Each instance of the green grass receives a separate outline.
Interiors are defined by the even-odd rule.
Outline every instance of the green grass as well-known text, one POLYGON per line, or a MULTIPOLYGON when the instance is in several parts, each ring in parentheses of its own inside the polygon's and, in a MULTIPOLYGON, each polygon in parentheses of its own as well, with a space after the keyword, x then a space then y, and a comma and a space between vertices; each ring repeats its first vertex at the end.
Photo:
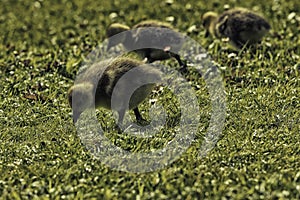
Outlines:
MULTIPOLYGON (((79 0, 49 1, 16 1, 2 0, 0 4, 0 81, 0 199, 193 199, 197 197, 203 199, 300 199, 300 193, 300 68, 300 14, 300 4, 295 1, 277 1, 267 0, 260 3, 254 0, 244 1, 232 0, 227 3, 232 7, 237 6, 248 7, 264 14, 274 28, 255 51, 235 52, 229 49, 226 44, 204 37, 204 31, 201 26, 201 15, 208 10, 222 11, 225 1, 170 1, 162 2, 151 0, 141 2, 137 0, 123 1, 83 1, 79 0), (171 20, 171 15, 175 18, 170 22, 183 33, 194 24, 198 28, 197 32, 189 33, 189 36, 198 41, 210 54, 222 72, 227 95, 228 114, 222 135, 215 147, 205 158, 197 157, 202 136, 208 125, 210 113, 208 94, 202 79, 191 72, 187 75, 196 91, 201 111, 201 127, 194 143, 178 160, 163 169, 153 172, 137 174, 117 171, 110 168, 94 158, 82 145, 72 122, 71 110, 67 103, 66 92, 73 83, 77 71, 84 58, 105 39, 105 27, 114 22, 124 22, 130 25, 145 19, 171 20), (118 13, 116 18, 112 13, 118 13)), ((172 139, 173 129, 166 128, 155 139, 147 140, 119 139, 117 134, 106 135, 116 144, 134 151, 142 151, 146 149, 161 148, 168 139, 172 139)), ((168 92, 163 99, 153 93, 165 106, 171 116, 177 111, 171 96, 168 92)), ((113 120, 104 121, 111 113, 102 110, 97 114, 103 126, 109 126, 113 120)), ((176 114, 170 118, 170 124, 176 123, 176 114)), ((141 108, 147 110, 148 104, 144 103, 141 108)), ((174 61, 166 61, 167 64, 174 65, 174 61)))

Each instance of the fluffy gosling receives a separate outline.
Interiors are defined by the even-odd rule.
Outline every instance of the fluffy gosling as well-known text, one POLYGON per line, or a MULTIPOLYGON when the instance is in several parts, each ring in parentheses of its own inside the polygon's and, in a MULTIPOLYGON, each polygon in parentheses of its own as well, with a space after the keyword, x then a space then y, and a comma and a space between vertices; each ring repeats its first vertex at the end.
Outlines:
POLYGON ((226 11, 219 15, 217 13, 209 11, 204 14, 202 18, 203 24, 206 30, 207 35, 210 34, 218 38, 229 38, 231 44, 236 48, 241 49, 245 45, 251 45, 260 42, 264 35, 269 31, 271 27, 269 23, 261 16, 247 9, 243 8, 233 8, 235 9, 230 9, 226 11))
POLYGON ((113 108, 119 113, 118 123, 122 123, 126 108, 133 109, 137 122, 145 121, 142 117, 138 109, 138 105, 150 94, 155 84, 146 81, 156 80, 159 81, 161 77, 161 72, 157 69, 155 69, 151 66, 130 58, 118 58, 112 61, 103 61, 93 65, 80 75, 77 79, 76 84, 71 87, 68 92, 68 100, 73 112, 74 124, 77 121, 82 112, 89 108, 92 108, 94 102, 95 107, 102 107, 108 109, 112 109, 112 96, 114 92, 118 105, 113 108), (134 91, 130 98, 128 107, 125 101, 126 97, 130 96, 129 92, 138 85, 141 86, 134 91), (124 76, 124 79, 121 77, 131 70, 135 72, 128 77, 124 76), (122 78, 121 86, 115 87, 118 82, 122 78))
POLYGON ((171 52, 179 51, 183 43, 183 39, 181 35, 176 32, 172 26, 168 23, 158 21, 154 20, 147 20, 139 23, 133 26, 131 31, 129 33, 130 28, 129 26, 117 23, 111 24, 107 29, 107 37, 109 38, 108 49, 116 45, 122 43, 127 50, 134 50, 141 58, 146 60, 149 63, 153 62, 157 60, 164 60, 173 57, 176 59, 180 66, 185 68, 186 66, 182 61, 179 55, 171 52), (124 31, 129 31, 115 39, 109 39, 113 36, 124 31), (153 48, 144 48, 149 45, 158 47, 157 49, 153 48), (156 28, 166 28, 162 30, 160 29, 145 29, 149 27, 156 28))

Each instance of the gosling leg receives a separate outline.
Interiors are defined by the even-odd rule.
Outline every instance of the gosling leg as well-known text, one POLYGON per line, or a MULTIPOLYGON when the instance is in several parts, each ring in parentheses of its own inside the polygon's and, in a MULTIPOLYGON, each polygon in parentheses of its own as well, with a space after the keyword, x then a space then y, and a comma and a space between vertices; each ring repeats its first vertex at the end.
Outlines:
POLYGON ((141 115, 139 111, 138 107, 137 107, 133 109, 136 119, 138 122, 141 121, 145 121, 141 115))
POLYGON ((178 54, 170 53, 170 56, 174 57, 177 61, 181 67, 180 71, 185 72, 187 68, 187 67, 186 63, 183 62, 178 54))
POLYGON ((139 111, 138 107, 134 108, 133 110, 136 117, 136 119, 138 123, 139 124, 143 126, 147 125, 150 123, 148 121, 143 118, 139 111))

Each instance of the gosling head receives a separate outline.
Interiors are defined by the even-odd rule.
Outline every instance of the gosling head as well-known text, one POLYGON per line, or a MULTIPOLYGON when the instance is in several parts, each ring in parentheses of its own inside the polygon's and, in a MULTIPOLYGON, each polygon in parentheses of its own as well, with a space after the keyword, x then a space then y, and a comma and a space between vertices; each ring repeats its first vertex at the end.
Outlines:
POLYGON ((90 83, 80 83, 82 84, 77 84, 71 87, 68 92, 68 98, 69 104, 72 109, 73 113, 73 119, 74 123, 76 123, 78 119, 82 112, 83 112, 87 109, 92 107, 93 106, 94 96, 94 91, 93 93, 94 88, 92 84, 90 83))
POLYGON ((107 50, 108 50, 112 47, 117 45, 121 43, 124 43, 126 39, 126 34, 121 34, 117 37, 111 38, 113 36, 123 32, 126 31, 130 30, 130 28, 129 26, 117 23, 112 23, 107 29, 106 33, 106 37, 107 37, 109 41, 108 40, 108 45, 107 50))
POLYGON ((218 17, 218 14, 214 12, 210 11, 208 12, 206 12, 202 17, 202 24, 203 26, 206 30, 205 38, 206 37, 210 34, 213 35, 215 35, 215 25, 217 21, 218 17))

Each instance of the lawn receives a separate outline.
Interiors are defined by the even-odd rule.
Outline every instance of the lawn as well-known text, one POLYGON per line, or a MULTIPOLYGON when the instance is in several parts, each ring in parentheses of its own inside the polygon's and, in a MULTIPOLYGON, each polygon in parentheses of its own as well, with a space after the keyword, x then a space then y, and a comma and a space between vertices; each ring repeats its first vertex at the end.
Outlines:
MULTIPOLYGON (((185 0, 148 1, 128 0, 105 1, 57 0, 49 1, 43 0, 31 1, 1 0, 0 7, 0 81, 0 199, 196 199, 300 199, 300 20, 300 2, 293 0, 238 1, 240 0, 221 1, 185 0), (155 19, 169 22, 179 30, 198 42, 209 54, 221 73, 226 93, 226 119, 223 130, 214 147, 204 156, 199 156, 204 136, 208 129, 211 115, 211 106, 207 87, 203 79, 192 69, 185 75, 196 95, 199 106, 199 127, 194 139, 189 148, 173 162, 164 167, 147 172, 136 173, 115 169, 96 158, 83 145, 72 119, 71 111, 67 99, 67 92, 74 82, 77 72, 87 56, 100 45, 105 38, 105 28, 114 21, 131 25, 145 19, 155 19), (224 42, 204 37, 205 33, 201 24, 201 17, 204 12, 211 10, 220 12, 227 6, 233 7, 237 6, 246 7, 263 14, 272 26, 272 30, 254 50, 246 49, 240 52, 233 50, 224 42)), ((96 113, 108 139, 114 144, 131 152, 144 152, 162 148, 176 136, 176 125, 180 112, 176 96, 170 91, 157 89, 141 106, 142 114, 147 114, 151 99, 162 103, 168 115, 167 124, 154 138, 138 138, 109 131, 112 124, 111 112, 102 109, 96 113)), ((173 59, 162 63, 175 69, 179 69, 173 59)))

